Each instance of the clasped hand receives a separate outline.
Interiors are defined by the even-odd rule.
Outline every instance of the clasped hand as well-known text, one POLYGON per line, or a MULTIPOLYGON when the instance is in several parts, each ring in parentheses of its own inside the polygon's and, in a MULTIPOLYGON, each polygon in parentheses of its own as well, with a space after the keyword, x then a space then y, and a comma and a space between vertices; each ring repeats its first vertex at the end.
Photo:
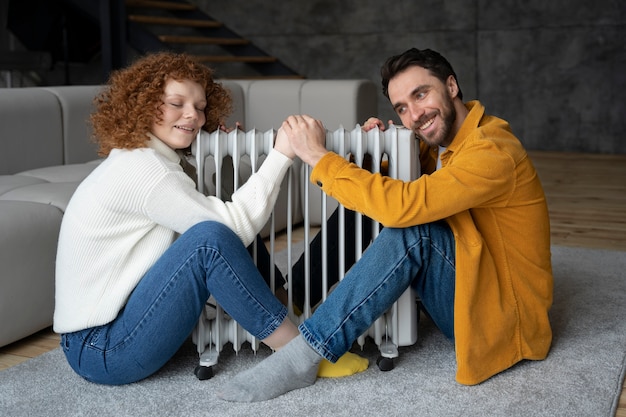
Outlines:
MULTIPOLYGON (((291 115, 282 124, 277 133, 275 145, 275 149, 292 159, 296 156, 309 165, 314 167, 317 163, 328 151, 325 146, 326 136, 326 130, 322 122, 307 115, 291 115)), ((376 127, 381 130, 385 130, 385 125, 379 118, 371 117, 363 124, 362 129, 368 131, 376 127)), ((393 121, 390 120, 387 124, 392 125, 393 121)))
POLYGON ((328 151, 325 147, 326 130, 321 121, 313 118, 307 115, 291 115, 282 124, 277 133, 275 148, 284 154, 292 158, 297 156, 304 162, 314 167, 317 163, 328 151))

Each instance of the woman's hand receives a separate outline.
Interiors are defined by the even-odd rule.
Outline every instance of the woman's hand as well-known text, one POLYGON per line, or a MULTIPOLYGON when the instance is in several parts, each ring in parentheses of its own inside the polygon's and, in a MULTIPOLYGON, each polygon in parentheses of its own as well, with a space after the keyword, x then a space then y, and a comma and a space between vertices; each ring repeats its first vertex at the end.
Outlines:
POLYGON ((223 131, 227 133, 228 133, 236 129, 241 130, 243 130, 242 124, 240 122, 236 122, 235 127, 225 127, 227 126, 223 123, 220 123, 219 127, 218 125, 219 130, 223 131))
POLYGON ((277 133, 274 145, 274 149, 275 149, 291 159, 295 158, 296 155, 292 148, 286 133, 282 127, 277 131, 277 133))
POLYGON ((282 124, 281 129, 284 130, 295 153, 302 161, 313 167, 317 164, 317 163, 328 151, 325 146, 326 136, 326 129, 320 121, 307 115, 291 115, 282 124))

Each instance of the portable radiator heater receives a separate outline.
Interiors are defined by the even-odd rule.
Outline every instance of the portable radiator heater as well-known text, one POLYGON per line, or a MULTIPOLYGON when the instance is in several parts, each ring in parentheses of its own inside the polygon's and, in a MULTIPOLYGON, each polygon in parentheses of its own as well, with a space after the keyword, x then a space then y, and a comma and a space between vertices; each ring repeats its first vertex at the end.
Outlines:
MULTIPOLYGON (((300 207, 303 215, 304 249, 297 256, 304 256, 305 301, 301 312, 293 308, 292 282, 287 280, 289 318, 297 325, 310 316, 314 310, 309 304, 310 268, 311 262, 320 262, 323 276, 313 278, 322 288, 322 303, 329 292, 327 258, 328 231, 326 221, 330 211, 339 210, 339 230, 346 230, 343 226, 345 209, 333 199, 328 197, 317 187, 310 186, 309 175, 311 168, 297 159, 286 174, 287 220, 277 222, 286 225, 286 230, 278 230, 274 210, 266 228, 270 263, 275 263, 275 238, 277 233, 287 233, 287 252, 286 277, 292 277, 291 268, 297 258, 292 237, 294 207, 300 207), (308 244, 312 227, 321 233, 322 249, 320 259, 311 259, 311 252, 308 244), (319 225, 312 226, 312 212, 317 217, 319 225), (299 171, 301 175, 293 175, 299 171)), ((193 150, 198 176, 198 189, 205 194, 213 194, 220 198, 229 198, 226 194, 237 189, 250 174, 256 171, 273 146, 276 133, 273 129, 263 132, 255 130, 244 131, 238 129, 228 132, 217 130, 211 133, 201 131, 194 143, 193 150)), ((365 133, 357 124, 353 130, 348 131, 341 127, 334 131, 327 131, 326 148, 361 166, 367 158, 372 172, 379 172, 384 165, 388 176, 408 181, 416 179, 420 174, 418 142, 410 130, 393 126, 383 131, 376 128, 365 133)), ((237 353, 247 341, 256 353, 260 343, 210 299, 192 335, 200 360, 194 372, 199 379, 208 379, 213 375, 212 366, 217 363, 220 352, 229 341, 237 353)), ((416 293, 410 287, 392 307, 377 320, 356 342, 362 347, 370 337, 381 351, 377 363, 381 370, 393 369, 393 358, 398 356, 398 346, 408 346, 416 343, 419 316, 416 293)), ((355 219, 355 248, 345 248, 345 233, 338 233, 339 278, 344 276, 346 250, 354 251, 357 261, 364 250, 361 239, 363 216, 357 213, 355 219)), ((378 235, 380 224, 370 220, 372 240, 378 235)), ((274 288, 273 270, 269 285, 274 288)))

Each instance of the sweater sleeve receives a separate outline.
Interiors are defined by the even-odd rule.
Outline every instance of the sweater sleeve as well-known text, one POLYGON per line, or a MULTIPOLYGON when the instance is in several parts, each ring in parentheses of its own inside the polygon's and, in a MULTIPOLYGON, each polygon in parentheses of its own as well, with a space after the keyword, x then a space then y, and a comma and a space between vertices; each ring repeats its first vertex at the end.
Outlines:
POLYGON ((225 202, 214 196, 205 196, 196 190, 192 181, 180 170, 166 170, 149 193, 145 205, 146 214, 156 222, 181 234, 199 222, 209 220, 221 222, 233 230, 246 246, 250 244, 267 221, 275 204, 283 177, 293 161, 276 150, 272 150, 258 170, 232 195, 232 201, 225 202))

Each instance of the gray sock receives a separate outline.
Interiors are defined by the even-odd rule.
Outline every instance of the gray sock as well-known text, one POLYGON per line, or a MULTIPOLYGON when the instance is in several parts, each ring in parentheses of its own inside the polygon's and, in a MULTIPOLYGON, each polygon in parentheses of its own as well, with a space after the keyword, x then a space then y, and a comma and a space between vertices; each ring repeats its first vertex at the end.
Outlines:
POLYGON ((274 398, 293 390, 306 387, 314 384, 317 376, 318 366, 322 359, 320 355, 310 347, 300 334, 281 349, 274 353, 254 367, 238 374, 217 393, 218 397, 224 400, 238 402, 251 402, 262 401, 274 398))

